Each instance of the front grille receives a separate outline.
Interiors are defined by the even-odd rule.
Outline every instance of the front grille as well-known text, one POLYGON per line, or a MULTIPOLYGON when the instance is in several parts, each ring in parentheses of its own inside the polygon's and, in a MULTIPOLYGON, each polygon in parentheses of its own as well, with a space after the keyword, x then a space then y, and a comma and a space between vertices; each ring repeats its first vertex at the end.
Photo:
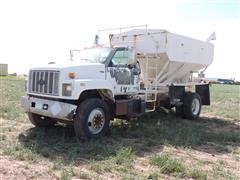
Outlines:
POLYGON ((58 96, 59 90, 59 71, 45 70, 31 70, 29 74, 29 88, 28 86, 29 93, 34 93, 51 95, 58 96))

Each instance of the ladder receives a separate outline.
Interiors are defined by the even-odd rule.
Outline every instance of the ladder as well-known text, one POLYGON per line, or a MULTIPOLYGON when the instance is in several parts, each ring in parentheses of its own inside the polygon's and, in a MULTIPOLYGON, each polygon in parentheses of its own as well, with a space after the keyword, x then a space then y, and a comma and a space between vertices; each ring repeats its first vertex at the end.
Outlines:
POLYGON ((157 85, 156 81, 157 75, 157 65, 155 66, 149 66, 149 59, 147 56, 146 63, 146 75, 145 80, 147 81, 143 83, 146 85, 145 90, 145 96, 146 108, 145 112, 151 112, 155 111, 156 107, 157 95, 157 88, 156 90, 157 85), (151 71, 155 71, 155 77, 150 77, 150 73, 151 71))
POLYGON ((156 107, 157 93, 155 92, 150 93, 152 92, 146 92, 145 95, 146 108, 145 112, 151 112, 155 111, 156 107), (152 98, 149 98, 150 97, 152 98))

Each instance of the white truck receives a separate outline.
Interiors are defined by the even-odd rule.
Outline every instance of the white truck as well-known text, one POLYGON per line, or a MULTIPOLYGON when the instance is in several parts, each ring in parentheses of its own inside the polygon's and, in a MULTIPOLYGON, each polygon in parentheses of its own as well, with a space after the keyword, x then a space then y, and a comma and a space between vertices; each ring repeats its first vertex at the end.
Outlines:
POLYGON ((164 107, 169 109, 175 107, 177 115, 187 119, 198 119, 202 105, 210 105, 209 83, 200 81, 200 78, 194 78, 195 73, 200 76, 213 61, 214 45, 208 41, 212 40, 213 36, 210 36, 207 41, 202 41, 171 33, 165 30, 141 28, 143 29, 135 29, 118 33, 109 35, 110 44, 107 46, 98 45, 98 40, 99 36, 96 36, 95 45, 91 48, 76 51, 71 51, 71 60, 65 64, 59 64, 51 63, 45 67, 31 68, 29 74, 26 96, 22 97, 21 103, 28 115, 29 119, 34 126, 51 126, 58 122, 66 123, 70 123, 74 125, 75 133, 78 138, 87 140, 104 135, 109 129, 110 120, 116 118, 125 119, 129 119, 141 116, 145 113, 154 111, 160 107, 164 107))

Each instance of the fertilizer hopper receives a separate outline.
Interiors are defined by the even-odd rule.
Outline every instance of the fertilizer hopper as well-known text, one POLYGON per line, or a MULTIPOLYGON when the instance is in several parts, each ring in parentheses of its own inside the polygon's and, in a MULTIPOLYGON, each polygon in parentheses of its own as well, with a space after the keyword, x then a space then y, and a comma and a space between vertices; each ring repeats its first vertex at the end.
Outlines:
POLYGON ((110 37, 110 41, 112 46, 117 47, 132 47, 136 49, 136 54, 137 60, 140 64, 141 68, 141 76, 142 80, 145 85, 149 85, 162 86, 176 84, 184 84, 192 82, 192 73, 197 73, 198 74, 202 72, 212 63, 213 59, 213 54, 214 48, 213 44, 206 41, 202 41, 169 32, 165 30, 139 29, 128 31, 123 33, 112 35, 110 37))

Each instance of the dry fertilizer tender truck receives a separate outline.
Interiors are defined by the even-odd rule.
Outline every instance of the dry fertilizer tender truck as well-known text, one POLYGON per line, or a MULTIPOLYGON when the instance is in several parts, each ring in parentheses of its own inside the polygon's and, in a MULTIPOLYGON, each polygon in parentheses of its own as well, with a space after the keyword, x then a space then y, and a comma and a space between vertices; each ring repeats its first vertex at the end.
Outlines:
POLYGON ((109 129, 110 120, 115 118, 124 119, 129 119, 139 117, 145 113, 154 111, 161 107, 168 108, 175 108, 177 115, 183 118, 190 119, 197 119, 201 111, 201 105, 210 105, 210 101, 209 84, 193 77, 197 75, 201 75, 206 68, 213 62, 214 45, 208 41, 212 40, 213 36, 210 36, 207 41, 202 41, 169 32, 165 30, 139 28, 125 31, 122 28, 119 33, 109 35, 110 42, 108 46, 99 45, 98 41, 99 37, 98 34, 95 39, 95 43, 93 47, 77 51, 71 51, 71 61, 64 64, 51 63, 44 67, 39 67, 30 69, 27 84, 27 94, 21 100, 22 105, 27 113, 32 124, 36 126, 51 126, 58 122, 67 123, 72 123, 74 126, 75 133, 78 138, 88 140, 92 138, 97 138, 105 134, 109 129))

